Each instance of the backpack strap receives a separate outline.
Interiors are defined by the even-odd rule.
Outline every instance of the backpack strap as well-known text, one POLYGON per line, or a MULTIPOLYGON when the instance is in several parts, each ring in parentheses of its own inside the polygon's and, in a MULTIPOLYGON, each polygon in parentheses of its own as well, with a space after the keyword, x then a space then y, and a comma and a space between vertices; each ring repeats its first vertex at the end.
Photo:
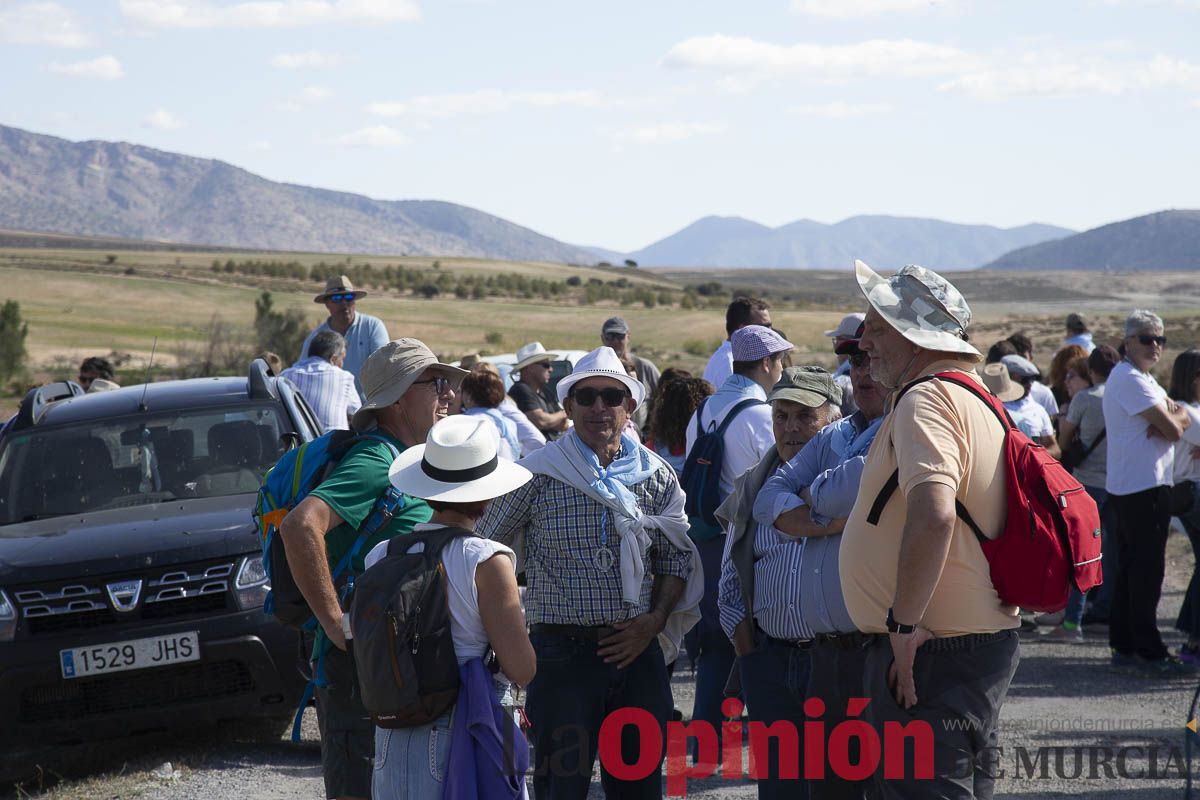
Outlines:
POLYGON ((696 438, 698 439, 704 435, 703 420, 703 413, 709 398, 708 396, 701 401, 696 413, 696 438))
MULTIPOLYGON (((985 403, 1005 428, 1005 435, 1016 427, 1006 410, 993 395, 981 392, 972 382, 957 377, 950 371, 922 377, 909 383, 900 390, 892 407, 893 411, 905 393, 916 385, 935 379, 953 383, 967 390, 985 403)), ((899 486, 899 470, 895 469, 876 497, 866 519, 869 525, 877 525, 886 505, 899 486)), ((956 498, 955 503, 956 514, 971 530, 981 543, 987 539, 962 502, 956 498)))
POLYGON ((729 410, 715 432, 719 436, 723 436, 725 432, 734 419, 740 412, 749 407, 764 404, 764 402, 756 398, 749 398, 740 401, 729 410))

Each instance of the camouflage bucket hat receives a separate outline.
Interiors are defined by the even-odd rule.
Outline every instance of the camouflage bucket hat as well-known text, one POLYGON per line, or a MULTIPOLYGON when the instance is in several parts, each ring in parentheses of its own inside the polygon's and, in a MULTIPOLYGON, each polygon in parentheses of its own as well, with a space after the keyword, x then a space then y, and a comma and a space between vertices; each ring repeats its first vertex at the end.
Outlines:
POLYGON ((855 261, 857 281, 868 302, 886 321, 909 341, 925 349, 961 354, 971 361, 982 361, 982 355, 963 338, 971 319, 971 311, 961 293, 949 282, 933 271, 916 265, 907 265, 886 280, 860 260, 855 261))

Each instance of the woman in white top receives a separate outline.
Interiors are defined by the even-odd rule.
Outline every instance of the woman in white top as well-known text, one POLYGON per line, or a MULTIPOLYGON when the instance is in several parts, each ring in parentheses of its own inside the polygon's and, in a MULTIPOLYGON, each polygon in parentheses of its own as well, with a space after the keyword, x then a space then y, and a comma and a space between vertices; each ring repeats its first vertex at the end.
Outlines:
MULTIPOLYGON (((1182 438, 1175 445, 1173 476, 1174 491, 1186 492, 1189 485, 1193 499, 1192 510, 1178 516, 1191 542, 1197 563, 1200 564, 1200 349, 1193 348, 1180 354, 1174 362, 1168 396, 1186 410, 1191 424, 1183 431, 1182 438)), ((1200 570, 1194 569, 1193 574, 1175 627, 1188 635, 1188 642, 1180 649, 1180 659, 1194 666, 1200 666, 1200 570)))
MULTIPOLYGON (((530 471, 497 456, 498 438, 494 424, 480 417, 458 415, 443 419, 431 428, 425 445, 409 448, 391 465, 391 484, 410 496, 425 499, 434 512, 430 522, 416 526, 414 533, 438 527, 453 527, 472 532, 491 499, 520 487, 532 478, 530 471)), ((508 680, 523 687, 533 679, 537 659, 527 634, 516 581, 513 551, 508 547, 472 534, 454 537, 441 552, 449 586, 448 600, 453 644, 459 665, 484 655, 490 646, 496 652, 502 675, 498 675, 497 698, 507 690, 508 680)), ((412 728, 376 729, 372 797, 379 800, 440 798, 447 772, 454 708, 431 724, 412 728)), ((382 542, 370 551, 364 562, 368 569, 386 555, 388 542, 382 542)))

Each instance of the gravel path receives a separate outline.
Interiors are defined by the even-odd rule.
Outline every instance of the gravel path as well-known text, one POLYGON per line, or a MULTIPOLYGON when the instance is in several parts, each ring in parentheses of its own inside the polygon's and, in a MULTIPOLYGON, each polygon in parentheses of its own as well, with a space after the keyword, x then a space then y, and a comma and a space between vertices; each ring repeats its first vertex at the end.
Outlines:
MULTIPOLYGON (((1200 676, 1164 681, 1119 675, 1109 668, 1105 629, 1087 629, 1084 644, 1062 644, 1031 638, 1022 640, 1021 663, 1004 708, 1001 729, 1001 765, 1005 772, 995 797, 1028 800, 1074 796, 1104 799, 1152 800, 1183 797, 1184 737, 1190 702, 1200 676), (1152 754, 1160 776, 1150 776, 1152 754)), ((275 735, 281 727, 265 725, 201 732, 185 738, 149 737, 77 748, 44 765, 41 778, 5 786, 0 795, 65 800, 105 798, 144 798, 148 800, 205 800, 234 797, 250 800, 316 800, 323 796, 314 712, 309 712, 299 746, 275 735)), ((1159 623, 1173 650, 1182 642, 1172 626, 1195 562, 1185 535, 1173 533, 1169 540, 1167 572, 1159 623)), ((688 782, 688 797, 727 800, 757 797, 751 782, 713 778, 688 782)), ((684 670, 673 682, 677 708, 691 711, 691 675, 684 670)), ((596 781, 590 797, 603 797, 596 781)))

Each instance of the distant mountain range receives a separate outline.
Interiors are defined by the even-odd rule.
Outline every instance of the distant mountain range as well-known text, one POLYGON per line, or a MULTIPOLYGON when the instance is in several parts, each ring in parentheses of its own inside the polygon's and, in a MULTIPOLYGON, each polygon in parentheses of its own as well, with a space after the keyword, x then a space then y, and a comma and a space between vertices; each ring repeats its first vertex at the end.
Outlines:
POLYGON ((1022 248, 1006 254, 986 265, 990 269, 1039 270, 1200 270, 1200 210, 1168 210, 1102 226, 1079 234, 1022 248))
POLYGON ((478 210, 443 201, 382 201, 355 194, 270 181, 224 162, 181 155, 132 144, 95 141, 75 142, 0 125, 0 228, 199 245, 297 251, 477 257, 587 264, 602 260, 618 265, 629 257, 642 266, 753 268, 849 269, 856 257, 883 271, 914 263, 937 269, 967 269, 983 266, 1000 269, 1190 269, 1200 268, 1200 211, 1166 211, 1080 233, 1049 225, 1031 224, 1010 229, 890 216, 856 216, 830 226, 807 219, 774 228, 737 217, 707 217, 634 253, 568 244, 478 210))
POLYGON ((452 203, 432 201, 381 201, 353 194, 269 181, 225 162, 175 154, 133 144, 95 141, 75 142, 0 125, 0 227, 79 234, 277 250, 489 257, 502 259, 589 263, 596 260, 587 249, 566 244, 486 213, 452 203))
POLYGON ((1033 224, 1008 229, 979 225, 964 225, 929 219, 882 216, 858 216, 830 225, 804 219, 774 229, 739 217, 707 217, 631 255, 641 266, 684 266, 742 268, 850 269, 857 257, 877 269, 893 270, 911 262, 935 269, 972 269, 1019 247, 1068 236, 1074 231, 1049 225, 1033 224))

